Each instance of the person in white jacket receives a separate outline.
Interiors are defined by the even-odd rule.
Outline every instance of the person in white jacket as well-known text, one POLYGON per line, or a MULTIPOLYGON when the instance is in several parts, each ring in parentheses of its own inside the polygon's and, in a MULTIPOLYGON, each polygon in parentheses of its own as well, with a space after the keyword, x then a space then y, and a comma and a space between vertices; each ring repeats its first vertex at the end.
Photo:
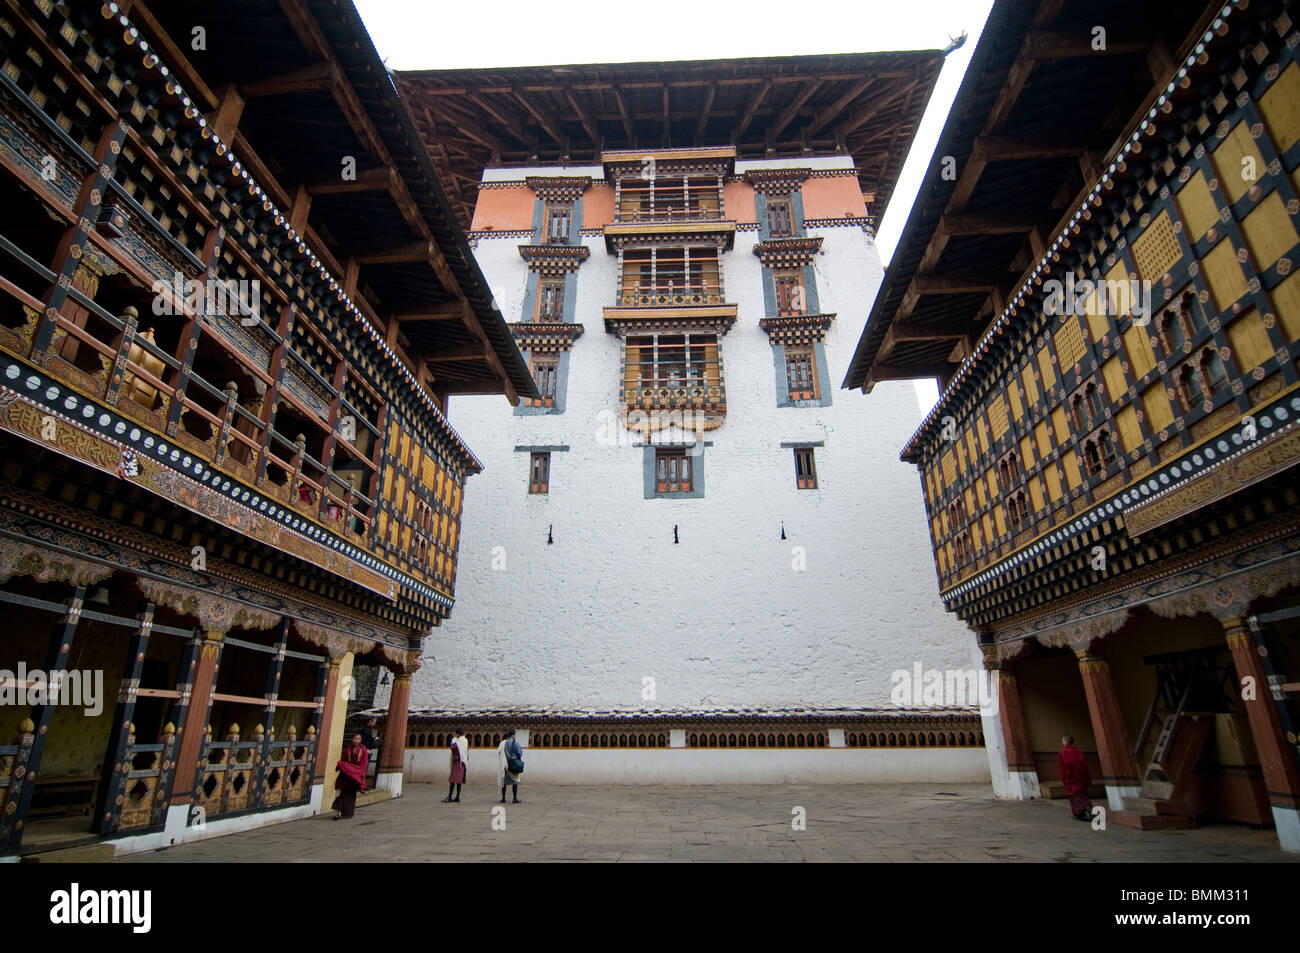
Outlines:
POLYGON ((513 803, 521 803, 518 794, 519 774, 522 770, 523 758, 521 749, 515 738, 515 730, 507 729, 504 739, 497 748, 498 771, 497 776, 497 785, 501 791, 500 803, 505 803, 506 786, 511 785, 513 789, 513 803), (519 771, 513 773, 508 769, 513 758, 519 767, 519 771))

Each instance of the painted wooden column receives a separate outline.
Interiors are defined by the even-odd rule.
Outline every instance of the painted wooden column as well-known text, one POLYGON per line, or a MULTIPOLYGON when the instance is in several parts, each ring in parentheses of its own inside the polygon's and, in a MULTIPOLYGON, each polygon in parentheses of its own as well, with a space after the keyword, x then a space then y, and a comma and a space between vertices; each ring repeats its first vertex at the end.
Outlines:
POLYGON ((394 679, 380 752, 376 778, 376 789, 389 790, 396 797, 401 796, 411 676, 407 673, 398 671, 394 673, 394 679))
POLYGON ((138 699, 140 677, 149 642, 155 607, 152 602, 146 602, 139 616, 139 625, 128 645, 114 718, 111 753, 106 760, 95 829, 102 835, 113 834, 120 826, 122 805, 132 764, 130 745, 135 706, 138 699))
POLYGON ((1277 706, 1273 701, 1263 657, 1268 653, 1259 629, 1240 618, 1221 619, 1238 677, 1238 690, 1251 696, 1243 699, 1267 791, 1281 849, 1290 852, 1300 852, 1300 774, 1295 755, 1290 751, 1277 706), (1245 691, 1246 678, 1253 679, 1253 694, 1245 691))
POLYGON ((76 585, 61 621, 56 626, 49 646, 45 669, 47 680, 47 696, 44 704, 31 706, 30 729, 25 722, 20 731, 24 734, 30 731, 34 736, 30 746, 22 744, 19 755, 26 757, 22 775, 15 769, 5 805, 5 820, 0 826, 0 851, 10 851, 20 846, 48 738, 49 727, 58 702, 56 679, 62 679, 67 671, 70 652, 84 603, 86 584, 76 585))
POLYGON ((274 719, 283 670, 290 620, 286 617, 281 620, 275 646, 276 650, 268 671, 265 693, 265 702, 260 723, 254 731, 255 738, 260 741, 256 757, 256 768, 253 774, 253 782, 249 800, 249 808, 261 808, 265 806, 265 789, 268 762, 272 759, 274 735, 274 719))
POLYGON ((1018 688, 1014 674, 1009 669, 1001 668, 996 671, 998 710, 1002 731, 1008 771, 1012 784, 1012 796, 1022 800, 1040 797, 1040 787, 1018 688))
POLYGON ((1107 662, 1094 653, 1084 650, 1076 652, 1095 738, 1110 810, 1125 810, 1124 797, 1138 797, 1141 787, 1138 766, 1132 753, 1132 742, 1125 727, 1122 711, 1107 662))
POLYGON ((329 747, 332 740, 332 725, 335 709, 340 693, 340 668, 344 657, 331 655, 327 660, 321 663, 319 676, 321 684, 318 690, 317 700, 319 706, 313 716, 312 724, 316 729, 316 745, 313 757, 312 783, 313 787, 324 784, 327 771, 333 767, 328 762, 329 747))
POLYGON ((195 797, 196 789, 201 780, 200 747, 205 734, 223 643, 224 631, 210 630, 196 637, 197 652, 191 661, 192 678, 182 689, 183 699, 188 699, 177 759, 177 772, 170 802, 170 807, 183 809, 188 817, 189 808, 195 797))

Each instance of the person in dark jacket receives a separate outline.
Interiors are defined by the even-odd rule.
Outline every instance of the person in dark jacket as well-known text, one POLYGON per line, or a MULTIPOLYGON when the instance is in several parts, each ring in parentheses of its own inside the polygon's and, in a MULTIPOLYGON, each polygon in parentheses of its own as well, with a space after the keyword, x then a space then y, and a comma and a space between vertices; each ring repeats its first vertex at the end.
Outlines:
POLYGON ((1091 821, 1092 803, 1088 795, 1091 779, 1085 756, 1075 745, 1072 736, 1065 735, 1062 740, 1063 745, 1058 755, 1058 764, 1061 780, 1070 801, 1071 812, 1075 818, 1085 821, 1091 821))
POLYGON ((513 803, 520 803, 518 796, 519 775, 522 771, 523 759, 522 751, 515 737, 516 732, 512 729, 508 729, 503 740, 497 749, 498 759, 498 786, 501 791, 500 803, 505 803, 506 786, 510 785, 513 789, 513 803), (512 762, 518 770, 510 771, 512 762))

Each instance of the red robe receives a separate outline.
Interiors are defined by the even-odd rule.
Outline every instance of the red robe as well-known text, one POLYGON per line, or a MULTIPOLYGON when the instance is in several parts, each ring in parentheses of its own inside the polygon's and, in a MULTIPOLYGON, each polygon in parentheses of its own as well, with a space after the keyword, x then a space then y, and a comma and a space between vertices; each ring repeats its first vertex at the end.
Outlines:
POLYGON ((342 752, 342 756, 337 765, 337 769, 340 773, 340 787, 355 787, 358 792, 364 792, 369 760, 369 751, 363 746, 349 744, 342 752))
POLYGON ((1071 744, 1063 746, 1058 755, 1058 766, 1061 780, 1067 794, 1070 798, 1072 813, 1078 814, 1089 809, 1092 805, 1087 793, 1091 779, 1085 756, 1076 746, 1071 744))

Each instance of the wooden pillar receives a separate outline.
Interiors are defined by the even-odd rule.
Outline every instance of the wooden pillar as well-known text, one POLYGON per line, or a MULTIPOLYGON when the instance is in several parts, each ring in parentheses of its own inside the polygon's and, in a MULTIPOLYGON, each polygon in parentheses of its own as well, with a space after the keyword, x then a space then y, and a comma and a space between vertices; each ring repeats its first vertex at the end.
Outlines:
POLYGON ((125 796, 127 781, 132 765, 130 747, 131 725, 138 696, 139 682, 149 641, 155 607, 152 602, 147 602, 138 617, 139 625, 129 643, 122 674, 113 725, 113 742, 104 769, 95 827, 101 835, 112 834, 119 828, 121 817, 121 798, 125 796))
POLYGON ((1076 653, 1083 682, 1107 795, 1110 808, 1117 811, 1124 810, 1124 797, 1138 797, 1141 785, 1138 766, 1132 754, 1132 742, 1125 727, 1121 709, 1107 661, 1085 650, 1076 653))
POLYGON ((334 712, 341 691, 339 681, 342 657, 331 657, 321 663, 320 676, 322 683, 317 696, 319 707, 314 715, 312 724, 316 727, 316 747, 314 757, 312 776, 312 786, 323 784, 328 770, 334 767, 328 763, 329 748, 332 738, 332 724, 334 712))
POLYGON ((254 735, 261 743, 257 752, 257 757, 249 803, 249 808, 260 808, 265 806, 265 786, 268 762, 272 759, 273 726, 287 643, 290 620, 286 617, 281 620, 275 646, 276 651, 268 672, 264 696, 266 700, 259 726, 254 731, 254 735))
POLYGON ((1269 687, 1268 674, 1262 657, 1268 652, 1258 628, 1239 618, 1221 619, 1238 677, 1238 690, 1243 693, 1245 707, 1269 798, 1281 848, 1290 852, 1300 852, 1300 772, 1295 755, 1290 751, 1281 719, 1269 687), (1247 678, 1253 679, 1253 693, 1247 690, 1247 678))
POLYGON ((376 788, 391 791, 395 797, 401 795, 411 675, 406 673, 395 672, 376 776, 376 788))
POLYGON ((1038 778, 1018 688, 1014 674, 1005 668, 996 671, 998 711, 1002 731, 1007 765, 1012 789, 1021 800, 1038 797, 1040 793, 1038 778))
POLYGON ((197 651, 191 656, 191 679, 182 689, 182 698, 187 701, 184 723, 181 727, 181 738, 176 760, 177 764, 176 778, 169 806, 188 808, 195 798, 197 786, 201 781, 200 747, 205 734, 221 654, 224 631, 210 630, 195 638, 197 651))
POLYGON ((23 743, 18 756, 26 758, 24 775, 13 777, 5 804, 6 817, 0 827, 0 851, 12 850, 20 846, 37 779, 41 769, 41 763, 53 714, 58 702, 56 680, 66 673, 72 644, 83 606, 86 589, 85 584, 77 586, 67 604, 65 614, 55 628, 50 642, 45 669, 49 694, 45 699, 45 704, 31 706, 30 729, 26 723, 19 729, 22 734, 32 733, 33 737, 30 747, 23 743))

